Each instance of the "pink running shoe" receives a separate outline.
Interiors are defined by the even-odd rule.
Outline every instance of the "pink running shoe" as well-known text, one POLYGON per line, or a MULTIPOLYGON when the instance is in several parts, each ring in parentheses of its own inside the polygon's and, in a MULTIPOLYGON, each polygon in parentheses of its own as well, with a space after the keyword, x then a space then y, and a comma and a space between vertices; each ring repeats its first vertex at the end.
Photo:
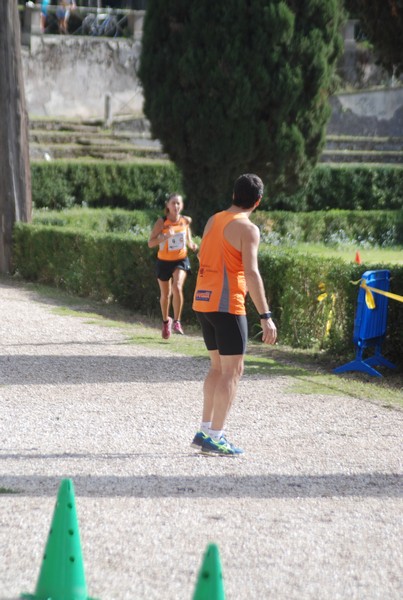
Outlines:
POLYGON ((181 325, 180 321, 174 321, 173 326, 173 332, 177 334, 184 335, 184 332, 181 325))
POLYGON ((168 321, 167 322, 163 322, 162 329, 162 338, 165 339, 169 339, 171 335, 172 327, 172 318, 170 317, 168 317, 168 321))

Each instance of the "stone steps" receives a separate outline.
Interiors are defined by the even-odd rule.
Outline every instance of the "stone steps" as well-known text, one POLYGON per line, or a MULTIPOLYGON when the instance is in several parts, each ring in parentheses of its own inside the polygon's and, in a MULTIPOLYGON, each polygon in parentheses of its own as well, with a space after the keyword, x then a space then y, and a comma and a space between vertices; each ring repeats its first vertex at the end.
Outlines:
POLYGON ((321 162, 352 163, 402 164, 403 166, 403 137, 358 136, 336 135, 327 135, 325 147, 321 157, 321 162))
POLYGON ((166 155, 157 149, 126 144, 112 144, 108 143, 98 144, 44 144, 30 143, 30 154, 31 160, 54 159, 70 159, 87 158, 113 160, 130 160, 135 158, 166 159, 166 155))
POLYGON ((167 159, 158 140, 151 140, 149 129, 144 119, 130 120, 128 126, 121 119, 113 123, 110 129, 106 129, 101 121, 97 120, 89 121, 81 121, 64 119, 56 121, 45 119, 36 119, 31 121, 29 135, 31 160, 74 159, 86 158, 112 160, 135 160, 140 158, 155 159, 167 159))
MULTIPOLYGON (((109 128, 105 128, 101 120, 90 120, 80 121, 72 119, 53 120, 49 119, 35 119, 30 122, 30 160, 73 159, 86 158, 112 160, 162 159, 168 159, 159 141, 151 139, 150 125, 145 118, 122 117, 115 119, 109 128)), ((336 135, 327 135, 325 147, 320 158, 321 163, 394 164, 403 164, 403 137, 379 137, 336 135)))
POLYGON ((65 119, 63 118, 57 119, 33 118, 29 122, 29 127, 30 131, 61 131, 71 132, 75 131, 84 132, 84 131, 91 132, 102 131, 103 125, 102 121, 98 119, 90 120, 65 119))
POLYGON ((325 149, 321 156, 320 162, 325 163, 331 162, 336 163, 355 163, 398 164, 403 165, 403 151, 382 151, 360 150, 351 150, 347 149, 333 150, 327 150, 325 149))

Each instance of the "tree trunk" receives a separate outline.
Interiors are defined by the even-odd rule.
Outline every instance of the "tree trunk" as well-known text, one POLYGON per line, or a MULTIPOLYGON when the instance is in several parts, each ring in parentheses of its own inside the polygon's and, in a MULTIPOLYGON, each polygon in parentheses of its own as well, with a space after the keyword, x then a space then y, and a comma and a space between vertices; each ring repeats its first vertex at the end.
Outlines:
POLYGON ((28 136, 28 118, 26 110, 23 80, 21 53, 21 34, 17 0, 0 0, 0 273, 8 273, 12 271, 12 232, 15 221, 30 221, 32 207, 28 136))

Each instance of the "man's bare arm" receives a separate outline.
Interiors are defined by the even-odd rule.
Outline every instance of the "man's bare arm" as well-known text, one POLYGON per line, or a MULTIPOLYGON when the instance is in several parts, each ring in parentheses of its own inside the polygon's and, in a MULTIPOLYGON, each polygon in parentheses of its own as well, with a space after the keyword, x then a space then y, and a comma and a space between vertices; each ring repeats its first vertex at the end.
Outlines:
MULTIPOLYGON (((269 306, 266 297, 263 281, 258 268, 258 251, 260 239, 260 234, 258 228, 252 223, 242 231, 241 242, 241 250, 247 288, 254 304, 259 315, 269 312, 269 306)), ((264 343, 272 344, 276 342, 277 334, 275 325, 271 318, 268 319, 264 318, 261 322, 263 333, 262 339, 264 343)))

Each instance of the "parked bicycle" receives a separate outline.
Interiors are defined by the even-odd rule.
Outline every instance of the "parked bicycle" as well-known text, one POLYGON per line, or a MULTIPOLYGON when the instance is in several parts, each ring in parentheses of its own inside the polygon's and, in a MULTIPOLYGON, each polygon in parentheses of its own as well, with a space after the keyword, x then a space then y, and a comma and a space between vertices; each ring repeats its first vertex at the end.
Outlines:
POLYGON ((98 36, 117 37, 123 35, 123 31, 127 21, 126 16, 119 20, 115 14, 109 13, 98 13, 96 14, 88 14, 83 20, 81 27, 81 34, 84 35, 98 36))

